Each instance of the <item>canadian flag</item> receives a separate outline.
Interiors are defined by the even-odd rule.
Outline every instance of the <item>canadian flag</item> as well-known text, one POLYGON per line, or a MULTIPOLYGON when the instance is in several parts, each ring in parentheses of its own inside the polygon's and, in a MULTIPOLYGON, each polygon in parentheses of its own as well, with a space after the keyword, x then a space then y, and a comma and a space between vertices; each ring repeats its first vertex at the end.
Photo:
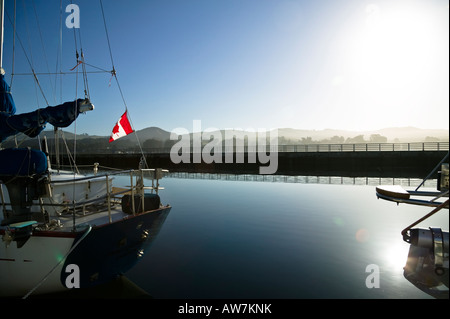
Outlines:
POLYGON ((111 142, 119 138, 127 135, 133 132, 134 132, 128 119, 127 115, 127 111, 125 111, 125 112, 120 118, 116 124, 113 129, 110 137, 109 142, 111 142))

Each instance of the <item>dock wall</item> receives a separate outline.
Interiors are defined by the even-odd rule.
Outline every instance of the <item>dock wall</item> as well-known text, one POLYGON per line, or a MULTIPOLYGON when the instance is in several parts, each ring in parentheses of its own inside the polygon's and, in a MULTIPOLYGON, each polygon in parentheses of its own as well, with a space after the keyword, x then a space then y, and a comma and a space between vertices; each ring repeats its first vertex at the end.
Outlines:
MULTIPOLYGON (((324 176, 373 177, 398 177, 423 178, 441 161, 448 151, 394 151, 388 152, 370 151, 352 152, 284 152, 278 153, 278 169, 276 174, 285 175, 324 176)), ((173 163, 168 153, 152 153, 144 155, 150 168, 160 167, 175 172, 227 173, 242 174, 259 174, 259 168, 269 164, 261 164, 256 156, 256 163, 248 163, 248 153, 244 153, 244 163, 237 163, 235 153, 233 163, 225 163, 225 154, 221 163, 214 162, 210 164, 202 163, 192 163, 193 154, 190 154, 190 163, 173 163)), ((141 156, 140 154, 77 154, 76 159, 77 165, 93 165, 96 161, 102 167, 108 167, 126 169, 137 169, 141 156)), ((69 164, 68 159, 64 157, 59 161, 63 164, 69 164)), ((55 163, 54 157, 51 163, 55 163)))

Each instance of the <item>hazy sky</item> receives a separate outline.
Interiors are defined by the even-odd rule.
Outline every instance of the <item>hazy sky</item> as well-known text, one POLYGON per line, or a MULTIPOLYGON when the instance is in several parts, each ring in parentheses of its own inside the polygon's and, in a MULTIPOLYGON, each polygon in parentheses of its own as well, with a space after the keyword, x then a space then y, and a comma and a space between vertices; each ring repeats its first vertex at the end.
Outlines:
MULTIPOLYGON (((414 126, 422 128, 449 128, 449 0, 335 0, 331 1, 241 0, 103 0, 114 63, 135 130, 155 125, 169 131, 181 127, 192 130, 193 120, 201 120, 203 128, 277 128, 370 130, 396 126, 414 126)), ((17 33, 36 72, 56 71, 60 27, 60 0, 17 0, 17 33)), ((111 74, 88 74, 90 96, 96 107, 95 111, 80 117, 68 130, 91 134, 108 135, 125 108, 114 80, 109 87, 111 74)), ((73 1, 80 7, 81 41, 77 40, 77 46, 83 48, 86 62, 104 69, 112 70, 99 1, 73 1)), ((33 111, 37 106, 44 107, 46 103, 31 77, 16 75, 11 86, 19 113, 33 111)), ((67 72, 75 65, 74 32, 63 25, 63 60, 62 71, 67 72)), ((49 105, 54 105, 61 100, 59 81, 53 76, 39 75, 49 105)), ((5 14, 5 37, 4 68, 10 81, 12 68, 12 26, 5 14)), ((30 72, 30 66, 16 37, 15 73, 30 72)), ((75 99, 75 75, 65 75, 63 79, 63 100, 75 99)), ((80 74, 78 81, 78 97, 83 96, 83 82, 80 74)), ((13 1, 7 1, 6 11, 13 19, 13 1)), ((70 13, 63 12, 63 23, 70 13)), ((63 9, 71 2, 63 1, 63 9)))

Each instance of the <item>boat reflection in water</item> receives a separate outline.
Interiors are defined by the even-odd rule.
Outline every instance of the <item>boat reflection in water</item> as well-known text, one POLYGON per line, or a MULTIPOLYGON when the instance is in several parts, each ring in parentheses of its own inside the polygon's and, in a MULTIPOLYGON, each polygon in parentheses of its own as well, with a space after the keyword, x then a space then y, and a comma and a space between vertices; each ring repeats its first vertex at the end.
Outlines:
POLYGON ((89 288, 71 289, 58 293, 43 294, 39 295, 39 294, 30 296, 31 299, 154 299, 151 295, 125 276, 126 275, 122 275, 106 283, 89 288))
POLYGON ((404 203, 429 207, 434 207, 433 210, 406 228, 401 232, 404 241, 410 244, 409 251, 406 264, 404 268, 404 277, 418 288, 430 295, 436 298, 449 298, 449 232, 438 227, 420 228, 412 228, 443 209, 449 209, 449 203, 448 197, 449 191, 449 164, 443 162, 448 159, 449 153, 443 159, 415 190, 407 191, 398 186, 381 186, 376 188, 377 197, 383 199, 400 203, 404 203), (437 183, 437 191, 419 191, 419 189, 428 178, 432 176, 439 168, 437 183), (430 200, 421 199, 427 196, 430 197, 430 200), (447 198, 444 202, 441 198, 447 198))
POLYGON ((449 284, 448 265, 448 232, 444 232, 447 234, 446 246, 447 250, 446 264, 442 267, 436 267, 436 258, 432 248, 420 247, 413 244, 410 245, 406 266, 404 268, 404 274, 405 278, 418 288, 430 295, 436 298, 440 298, 449 299, 448 284, 449 284))

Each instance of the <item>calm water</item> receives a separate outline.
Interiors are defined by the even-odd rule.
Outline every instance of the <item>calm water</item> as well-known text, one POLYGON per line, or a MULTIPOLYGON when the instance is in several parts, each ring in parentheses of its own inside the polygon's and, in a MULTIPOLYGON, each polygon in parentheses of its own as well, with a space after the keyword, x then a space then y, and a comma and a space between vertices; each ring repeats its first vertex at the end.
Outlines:
MULTIPOLYGON (((375 186, 359 185, 337 185, 182 179, 166 178, 161 181, 165 189, 160 194, 164 203, 170 203, 173 207, 158 237, 138 265, 127 273, 127 277, 155 298, 432 298, 414 286, 403 277, 403 270, 409 247, 401 238, 401 230, 430 211, 429 208, 401 205, 376 199, 375 186), (380 288, 366 288, 366 267, 370 264, 377 264, 380 270, 380 288)), ((423 227, 436 226, 448 229, 448 213, 444 211, 424 222, 423 227)))

